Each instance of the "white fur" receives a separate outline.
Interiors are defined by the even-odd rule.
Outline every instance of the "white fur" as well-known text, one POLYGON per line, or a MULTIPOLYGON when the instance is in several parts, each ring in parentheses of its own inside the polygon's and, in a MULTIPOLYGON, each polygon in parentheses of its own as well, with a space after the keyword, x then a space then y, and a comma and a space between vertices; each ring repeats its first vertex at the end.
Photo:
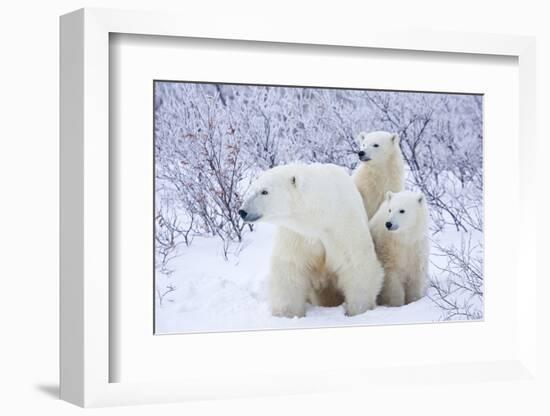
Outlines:
POLYGON ((404 166, 402 154, 399 145, 399 137, 397 134, 380 131, 368 133, 363 132, 359 133, 358 139, 360 150, 366 154, 360 158, 361 162, 354 173, 353 178, 356 185, 363 199, 364 206, 369 220, 373 217, 383 200, 387 191, 399 192, 403 189, 404 183, 404 166))
POLYGON ((336 289, 344 297, 346 315, 357 315, 375 307, 377 296, 383 283, 383 270, 376 257, 367 219, 360 196, 350 177, 343 168, 327 164, 294 164, 274 168, 265 172, 252 186, 245 199, 242 208, 246 213, 245 220, 268 222, 279 226, 272 255, 269 283, 269 299, 273 315, 289 317, 304 317, 307 300, 317 303, 323 302, 326 294, 336 289))
POLYGON ((422 193, 407 191, 396 193, 388 192, 385 200, 369 224, 374 241, 377 255, 384 268, 385 274, 384 284, 378 300, 378 303, 393 306, 400 306, 417 300, 424 295, 428 268, 429 247, 427 231, 427 203, 422 193))

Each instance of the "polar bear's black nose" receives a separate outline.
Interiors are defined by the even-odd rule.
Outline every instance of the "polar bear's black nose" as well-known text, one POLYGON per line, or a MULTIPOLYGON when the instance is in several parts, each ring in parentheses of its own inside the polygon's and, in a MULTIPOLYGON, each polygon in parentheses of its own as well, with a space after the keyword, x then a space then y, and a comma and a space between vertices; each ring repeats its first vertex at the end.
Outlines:
POLYGON ((388 221, 388 222, 385 223, 385 225, 388 230, 391 229, 392 225, 392 223, 388 221))
POLYGON ((247 212, 245 210, 241 209, 238 212, 238 213, 242 219, 245 219, 247 215, 247 212))
POLYGON ((360 151, 356 154, 360 157, 364 157, 365 156, 365 152, 364 151, 360 151))

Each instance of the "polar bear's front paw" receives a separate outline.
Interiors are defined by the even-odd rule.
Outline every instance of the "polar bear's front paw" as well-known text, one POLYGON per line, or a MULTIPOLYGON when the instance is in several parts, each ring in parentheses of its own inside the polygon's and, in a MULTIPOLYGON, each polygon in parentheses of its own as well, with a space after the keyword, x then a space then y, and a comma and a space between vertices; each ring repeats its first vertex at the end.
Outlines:
POLYGON ((405 303, 404 294, 402 293, 392 293, 384 292, 380 294, 379 299, 379 304, 388 306, 393 307, 399 307, 404 305, 405 303))
POLYGON ((276 317, 293 318, 301 318, 305 316, 305 305, 302 307, 293 307, 286 305, 288 306, 272 307, 272 315, 276 317))
POLYGON ((405 305, 405 291, 403 286, 398 279, 397 277, 387 276, 386 280, 385 285, 382 290, 378 297, 378 303, 382 305, 393 307, 399 307, 405 305))
POLYGON ((344 307, 346 316, 353 316, 361 314, 369 310, 374 308, 374 305, 371 305, 367 302, 346 302, 346 303, 344 307))
POLYGON ((408 304, 417 301, 423 297, 424 295, 424 291, 422 286, 418 286, 420 287, 416 287, 408 288, 405 295, 405 304, 408 304))

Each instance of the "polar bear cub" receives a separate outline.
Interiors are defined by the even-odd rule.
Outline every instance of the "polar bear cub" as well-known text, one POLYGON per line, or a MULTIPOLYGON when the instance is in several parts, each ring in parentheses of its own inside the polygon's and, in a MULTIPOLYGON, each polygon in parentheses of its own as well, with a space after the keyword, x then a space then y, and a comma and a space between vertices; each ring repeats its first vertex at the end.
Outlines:
POLYGON ((276 167, 264 172, 252 185, 238 214, 247 222, 266 222, 279 226, 272 254, 269 278, 269 300, 272 314, 276 316, 301 317, 305 316, 307 300, 314 298, 325 289, 336 288, 344 297, 346 314, 352 316, 376 307, 376 300, 383 284, 383 270, 376 256, 360 194, 344 168, 329 164, 292 164, 276 167))
POLYGON ((424 195, 418 192, 404 191, 397 193, 387 192, 386 198, 369 224, 374 241, 377 255, 383 266, 385 273, 384 284, 378 300, 378 303, 393 306, 400 306, 417 300, 424 295, 427 276, 429 251, 427 224, 427 205, 424 195))
POLYGON ((361 161, 353 176, 354 181, 363 199, 364 205, 369 221, 374 215, 383 201, 387 191, 400 192, 404 186, 404 164, 402 155, 399 144, 399 136, 395 133, 380 131, 368 133, 363 132, 359 133, 358 138, 360 149, 358 156, 361 161))

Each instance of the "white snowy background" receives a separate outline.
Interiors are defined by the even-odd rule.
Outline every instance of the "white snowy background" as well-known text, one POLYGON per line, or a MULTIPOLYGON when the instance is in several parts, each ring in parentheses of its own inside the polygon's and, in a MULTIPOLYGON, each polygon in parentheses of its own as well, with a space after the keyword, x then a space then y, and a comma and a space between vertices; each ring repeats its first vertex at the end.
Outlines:
POLYGON ((309 88, 155 82, 155 289, 155 333, 199 332, 357 325, 410 323, 483 318, 483 200, 482 97, 478 95, 420 93, 309 88), (399 133, 406 166, 407 188, 420 190, 426 194, 430 209, 430 280, 427 295, 418 301, 398 308, 382 307, 354 317, 345 317, 342 307, 327 308, 308 306, 307 317, 298 319, 276 318, 269 314, 266 285, 274 228, 268 224, 244 225, 236 213, 250 182, 263 170, 293 161, 335 163, 352 171, 358 162, 355 138, 359 131, 385 130, 399 133))

